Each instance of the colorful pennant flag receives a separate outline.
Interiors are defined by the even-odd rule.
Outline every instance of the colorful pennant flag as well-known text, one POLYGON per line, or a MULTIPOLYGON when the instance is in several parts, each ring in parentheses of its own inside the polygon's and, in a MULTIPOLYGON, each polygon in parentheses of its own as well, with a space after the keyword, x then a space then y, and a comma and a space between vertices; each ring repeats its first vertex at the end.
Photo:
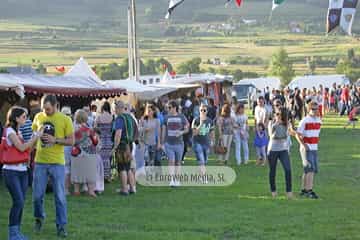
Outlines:
POLYGON ((329 33, 339 26, 349 35, 353 34, 352 33, 352 27, 356 11, 358 0, 329 0, 329 6, 327 18, 327 33, 329 33))
MULTIPOLYGON (((236 5, 239 7, 241 6, 242 2, 242 0, 235 0, 236 5)), ((227 0, 226 5, 227 5, 234 0, 227 0)))
POLYGON ((285 0, 273 0, 272 9, 272 10, 276 9, 279 5, 283 3, 285 0))
POLYGON ((184 2, 184 0, 170 0, 168 9, 168 13, 166 14, 165 18, 168 19, 170 18, 170 16, 176 7, 180 5, 180 4, 184 2))

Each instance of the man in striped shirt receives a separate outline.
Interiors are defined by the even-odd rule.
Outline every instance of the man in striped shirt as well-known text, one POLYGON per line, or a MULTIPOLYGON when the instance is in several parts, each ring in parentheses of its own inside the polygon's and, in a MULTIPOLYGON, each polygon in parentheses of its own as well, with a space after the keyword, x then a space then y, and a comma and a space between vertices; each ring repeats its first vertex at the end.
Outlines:
POLYGON ((314 174, 318 172, 318 145, 321 126, 322 122, 319 116, 319 104, 315 101, 313 101, 308 104, 309 113, 300 123, 298 128, 296 137, 300 145, 300 154, 302 159, 304 170, 303 179, 302 177, 303 184, 303 188, 300 195, 302 196, 306 196, 313 199, 319 198, 313 190, 314 174))

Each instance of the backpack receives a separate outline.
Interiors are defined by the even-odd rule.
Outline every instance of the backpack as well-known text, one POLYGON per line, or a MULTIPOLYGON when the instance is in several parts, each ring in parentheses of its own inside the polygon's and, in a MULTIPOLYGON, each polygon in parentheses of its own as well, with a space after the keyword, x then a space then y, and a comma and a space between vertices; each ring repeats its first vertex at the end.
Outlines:
POLYGON ((121 143, 130 144, 131 144, 139 138, 139 133, 136 122, 133 117, 129 114, 127 113, 125 113, 118 116, 122 118, 124 122, 126 134, 125 132, 125 139, 121 139, 121 143))

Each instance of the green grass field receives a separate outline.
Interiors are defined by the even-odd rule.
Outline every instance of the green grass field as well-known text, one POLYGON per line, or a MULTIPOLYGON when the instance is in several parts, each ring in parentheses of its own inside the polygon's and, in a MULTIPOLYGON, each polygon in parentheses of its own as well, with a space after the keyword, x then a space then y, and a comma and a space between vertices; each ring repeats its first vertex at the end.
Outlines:
MULTIPOLYGON (((226 239, 266 240, 273 239, 281 240, 298 239, 341 240, 353 240, 360 239, 359 225, 360 191, 360 155, 359 150, 360 130, 343 130, 342 126, 346 119, 333 115, 324 119, 320 147, 320 172, 316 179, 316 191, 321 198, 317 200, 302 199, 297 196, 295 200, 287 200, 284 195, 284 176, 280 165, 278 165, 277 184, 280 197, 274 200, 270 196, 268 184, 268 167, 255 167, 255 155, 251 146, 251 162, 248 166, 235 167, 233 153, 230 164, 237 172, 236 182, 229 187, 182 187, 177 189, 148 187, 138 187, 138 195, 124 198, 116 194, 117 183, 106 185, 106 193, 95 200, 84 197, 68 197, 69 226, 69 239, 79 240, 124 239, 226 239)), ((32 231, 33 220, 32 215, 31 194, 29 189, 23 220, 23 230, 33 240, 48 240, 57 239, 55 234, 53 195, 46 195, 46 211, 48 215, 43 233, 36 236, 32 231)), ((6 239, 7 216, 11 201, 2 183, 0 184, 0 239, 6 239)), ((291 153, 293 176, 293 186, 295 193, 300 190, 301 163, 296 144, 294 144, 291 153)), ((195 164, 194 158, 188 157, 188 164, 195 164)), ((210 165, 216 165, 215 159, 211 158, 210 165)))

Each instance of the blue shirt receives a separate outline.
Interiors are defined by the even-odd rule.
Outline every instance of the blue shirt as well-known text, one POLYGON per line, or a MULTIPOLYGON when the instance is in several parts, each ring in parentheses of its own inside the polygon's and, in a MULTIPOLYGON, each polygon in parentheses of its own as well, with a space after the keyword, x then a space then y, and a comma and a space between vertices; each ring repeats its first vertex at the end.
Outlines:
POLYGON ((32 121, 29 119, 27 119, 25 123, 21 128, 20 126, 20 131, 22 135, 25 142, 27 142, 31 140, 33 134, 32 127, 32 121))
POLYGON ((121 130, 122 131, 121 135, 121 139, 125 139, 126 137, 126 132, 124 120, 122 117, 117 117, 115 121, 114 127, 115 133, 117 130, 121 130))

